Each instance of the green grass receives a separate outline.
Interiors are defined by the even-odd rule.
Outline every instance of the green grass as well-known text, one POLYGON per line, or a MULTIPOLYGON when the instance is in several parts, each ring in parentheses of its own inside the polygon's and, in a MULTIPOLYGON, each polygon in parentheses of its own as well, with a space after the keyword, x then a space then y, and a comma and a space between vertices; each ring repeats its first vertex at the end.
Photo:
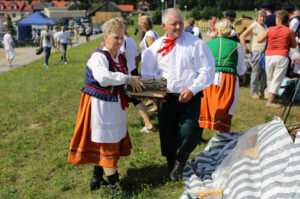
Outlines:
MULTIPOLYGON (((43 67, 43 58, 24 67, 0 75, 0 162, 0 198, 40 198, 61 198, 66 199, 99 198, 110 198, 106 195, 107 189, 103 189, 93 192, 89 191, 89 182, 92 172, 92 165, 74 165, 67 162, 68 150, 74 127, 81 94, 81 89, 84 83, 84 71, 89 53, 96 48, 101 38, 68 50, 67 54, 69 62, 67 66, 59 63, 60 54, 51 54, 48 70, 43 67)), ((132 154, 128 157, 121 158, 118 169, 122 176, 122 186, 125 193, 131 198, 178 198, 183 191, 183 182, 170 182, 167 178, 166 160, 160 155, 159 133, 143 134, 138 132, 143 126, 143 122, 136 109, 131 105, 128 111, 128 128, 133 146, 132 154)), ((265 109, 265 100, 252 100, 249 95, 249 87, 241 87, 237 109, 232 121, 232 131, 245 131, 251 127, 272 120, 273 116, 281 114, 282 110, 265 109)), ((293 123, 293 117, 300 112, 300 108, 298 104, 292 108, 289 121, 293 123)), ((216 132, 204 130, 203 138, 209 140, 216 132)), ((192 154, 192 158, 206 146, 205 142, 198 146, 192 154)), ((157 116, 154 112, 151 117, 157 128, 157 116)), ((159 34, 163 35, 161 26, 154 26, 159 34)), ((133 28, 129 29, 129 34, 133 36, 133 28)))

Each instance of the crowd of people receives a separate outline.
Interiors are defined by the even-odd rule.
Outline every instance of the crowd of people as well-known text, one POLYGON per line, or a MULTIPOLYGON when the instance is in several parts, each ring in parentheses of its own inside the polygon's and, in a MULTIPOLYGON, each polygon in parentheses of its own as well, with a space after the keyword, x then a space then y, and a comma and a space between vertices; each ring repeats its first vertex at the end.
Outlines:
MULTIPOLYGON (((140 42, 141 55, 138 52, 137 45, 127 32, 126 21, 121 18, 112 18, 103 25, 105 42, 89 56, 85 73, 85 82, 75 128, 69 152, 68 161, 75 164, 82 164, 91 163, 95 164, 90 186, 91 190, 99 189, 103 185, 109 185, 113 194, 119 194, 119 174, 117 170, 118 161, 120 157, 129 155, 132 147, 129 134, 126 125, 126 109, 129 105, 123 89, 124 85, 131 85, 136 92, 141 92, 144 88, 141 78, 167 78, 167 94, 164 99, 152 100, 154 107, 158 114, 159 130, 162 157, 165 156, 169 170, 169 178, 175 181, 181 179, 181 174, 190 155, 200 141, 204 128, 226 132, 230 132, 231 122, 237 104, 239 89, 239 81, 244 81, 247 68, 244 58, 246 53, 251 53, 251 63, 252 69, 250 89, 250 93, 253 99, 267 98, 266 107, 271 108, 280 108, 274 101, 282 80, 285 75, 289 62, 289 57, 300 62, 299 48, 295 49, 298 45, 298 33, 300 26, 299 18, 291 14, 294 10, 290 5, 272 15, 272 4, 264 4, 262 9, 256 13, 256 20, 243 32, 236 32, 232 27, 237 13, 228 10, 224 19, 218 19, 214 18, 211 27, 215 34, 211 40, 205 43, 201 38, 202 34, 200 29, 194 25, 196 21, 190 17, 188 26, 184 28, 183 16, 179 9, 171 8, 164 10, 162 16, 162 24, 165 34, 160 37, 153 29, 151 17, 147 15, 138 15, 139 26, 136 31, 140 42), (251 36, 250 48, 246 42, 247 36, 251 36), (141 60, 141 76, 137 69, 141 60), (107 177, 108 182, 103 179, 104 173, 107 177), (267 88, 269 96, 264 96, 267 88)), ((147 108, 142 100, 129 98, 138 109, 144 120, 145 126, 140 132, 151 132, 154 128, 151 122, 147 108)))
MULTIPOLYGON (((39 46, 41 50, 39 51, 43 51, 45 58, 44 65, 47 69, 49 67, 48 62, 48 61, 50 57, 52 48, 55 52, 61 52, 62 54, 60 58, 60 62, 67 64, 67 52, 68 44, 71 48, 73 44, 74 43, 78 43, 81 29, 85 26, 80 26, 80 28, 79 29, 75 27, 71 28, 67 28, 63 25, 60 26, 60 30, 55 26, 53 27, 53 31, 51 31, 49 25, 45 25, 45 29, 42 31, 34 29, 32 31, 32 38, 34 45, 35 46, 39 46)), ((84 32, 85 33, 81 34, 86 36, 86 41, 89 41, 90 35, 92 34, 92 30, 91 27, 87 27, 89 28, 84 28, 84 32)))

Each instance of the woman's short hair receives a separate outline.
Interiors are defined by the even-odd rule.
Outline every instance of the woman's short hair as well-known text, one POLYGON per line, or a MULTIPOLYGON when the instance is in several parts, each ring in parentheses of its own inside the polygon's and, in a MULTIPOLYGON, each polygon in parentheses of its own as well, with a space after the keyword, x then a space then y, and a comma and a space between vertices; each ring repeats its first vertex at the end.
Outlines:
POLYGON ((192 17, 191 16, 188 20, 188 24, 190 25, 194 25, 195 21, 196 20, 192 17))
POLYGON ((144 16, 141 16, 139 20, 140 26, 144 26, 146 30, 151 30, 153 26, 153 23, 151 17, 146 15, 142 15, 144 16))
POLYGON ((256 14, 256 19, 260 16, 267 17, 267 15, 265 11, 263 10, 259 10, 256 14))
POLYGON ((215 28, 218 33, 218 35, 223 36, 229 36, 231 34, 232 26, 231 22, 228 19, 224 19, 216 23, 215 28))
POLYGON ((288 23, 289 19, 289 13, 285 10, 280 10, 276 12, 276 17, 281 23, 285 25, 286 24, 288 23))
POLYGON ((105 22, 102 26, 102 27, 104 34, 109 35, 112 33, 116 33, 120 30, 124 30, 125 32, 125 28, 124 19, 123 19, 119 17, 115 17, 117 18, 113 18, 105 22))

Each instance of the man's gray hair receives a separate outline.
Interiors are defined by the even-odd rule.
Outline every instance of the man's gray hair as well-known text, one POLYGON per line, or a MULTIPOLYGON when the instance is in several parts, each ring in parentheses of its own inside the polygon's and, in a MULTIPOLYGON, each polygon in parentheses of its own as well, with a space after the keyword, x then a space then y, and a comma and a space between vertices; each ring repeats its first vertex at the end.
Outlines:
POLYGON ((165 10, 164 9, 162 16, 162 24, 166 24, 168 20, 168 15, 175 13, 179 14, 181 17, 183 21, 183 16, 181 10, 177 8, 169 8, 165 10))

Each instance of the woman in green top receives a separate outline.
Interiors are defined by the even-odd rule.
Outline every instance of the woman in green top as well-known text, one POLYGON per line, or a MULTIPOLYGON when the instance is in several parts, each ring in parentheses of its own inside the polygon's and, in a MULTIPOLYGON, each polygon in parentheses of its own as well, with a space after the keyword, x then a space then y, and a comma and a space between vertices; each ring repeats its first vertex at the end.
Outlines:
POLYGON ((243 75, 247 69, 244 59, 244 52, 242 46, 238 42, 234 41, 229 38, 231 31, 231 22, 225 19, 216 24, 216 29, 218 37, 206 43, 212 52, 215 60, 215 80, 212 85, 204 90, 204 96, 201 101, 201 108, 199 122, 200 127, 214 130, 218 130, 222 132, 229 132, 231 123, 232 116, 234 113, 237 101, 239 88, 239 75, 243 75))

